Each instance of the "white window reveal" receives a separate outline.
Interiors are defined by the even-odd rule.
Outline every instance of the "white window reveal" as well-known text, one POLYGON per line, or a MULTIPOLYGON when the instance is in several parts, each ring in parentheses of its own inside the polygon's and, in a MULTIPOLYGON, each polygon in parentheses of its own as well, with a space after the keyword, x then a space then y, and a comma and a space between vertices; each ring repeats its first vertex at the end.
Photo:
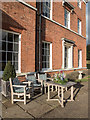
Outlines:
POLYGON ((81 0, 77 0, 77 4, 80 9, 81 9, 81 0))
POLYGON ((82 66, 82 50, 78 50, 78 67, 81 68, 82 66))
POLYGON ((51 19, 52 19, 52 0, 44 0, 43 5, 43 15, 51 19))
POLYGON ((19 45, 20 41, 19 36, 21 35, 11 32, 7 32, 9 31, 2 30, 2 38, 0 40, 0 71, 4 71, 5 65, 6 65, 8 61, 12 61, 10 62, 14 65, 17 72, 19 71, 19 67, 18 64, 20 64, 19 61, 19 48, 20 50, 19 45))
POLYGON ((62 43, 62 53, 63 51, 62 58, 62 68, 66 69, 67 68, 73 68, 73 43, 69 43, 69 42, 63 40, 62 43))
POLYGON ((78 32, 81 36, 81 21, 82 20, 78 19, 78 32))
POLYGON ((70 13, 66 8, 65 11, 64 17, 65 21, 65 26, 70 29, 70 13))
POLYGON ((52 43, 46 42, 42 42, 42 70, 45 70, 52 69, 52 43))

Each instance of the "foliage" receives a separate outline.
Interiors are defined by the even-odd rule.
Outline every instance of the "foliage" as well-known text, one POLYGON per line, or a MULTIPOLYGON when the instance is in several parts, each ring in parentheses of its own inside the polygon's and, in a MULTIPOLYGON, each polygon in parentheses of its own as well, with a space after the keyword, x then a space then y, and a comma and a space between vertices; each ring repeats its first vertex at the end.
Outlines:
POLYGON ((15 78, 16 77, 16 73, 14 67, 9 60, 5 67, 3 75, 3 80, 5 81, 9 81, 10 76, 11 78, 15 78))
POLYGON ((61 73, 55 74, 54 77, 54 82, 57 83, 61 84, 65 84, 69 81, 65 78, 64 72, 61 71, 61 73))
POLYGON ((90 60, 90 44, 88 45, 87 46, 87 60, 90 60))
POLYGON ((73 71, 75 72, 68 73, 66 76, 66 78, 70 81, 76 81, 74 80, 78 79, 79 73, 78 71, 73 71))

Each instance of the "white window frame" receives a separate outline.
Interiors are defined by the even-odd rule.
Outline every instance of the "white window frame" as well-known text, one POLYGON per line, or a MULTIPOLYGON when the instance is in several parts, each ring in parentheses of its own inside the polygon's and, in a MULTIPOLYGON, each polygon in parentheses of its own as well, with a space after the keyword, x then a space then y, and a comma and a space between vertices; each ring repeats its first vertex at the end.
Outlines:
POLYGON ((77 0, 78 7, 81 9, 81 0, 77 0))
POLYGON ((78 68, 82 68, 82 50, 78 50, 78 58, 79 56, 78 61, 78 68))
MULTIPOLYGON (((19 46, 18 51, 18 70, 16 70, 16 73, 21 73, 21 34, 19 33, 14 32, 2 29, 0 29, 0 30, 2 34, 2 30, 3 31, 7 33, 10 33, 15 34, 19 36, 19 39, 18 46, 19 44, 18 48, 19 46)), ((0 71, 0 77, 2 77, 3 71, 0 71)), ((2 50, 1 51, 2 53, 2 50)), ((6 61, 7 63, 7 60, 6 61)))
MULTIPOLYGON (((43 14, 44 16, 50 18, 51 20, 52 18, 52 12, 53 0, 50 0, 50 9, 49 7, 50 11, 50 17, 49 17, 45 15, 44 14, 44 13, 43 14)), ((41 3, 47 2, 47 0, 45 0, 41 3)), ((43 5, 43 11, 44 11, 44 3, 43 5)))
POLYGON ((67 20, 67 25, 64 26, 67 27, 69 30, 70 28, 70 13, 66 8, 64 11, 64 17, 64 21, 67 20), (65 18, 66 17, 65 13, 68 12, 67 13, 67 18, 65 18), (65 12, 65 11, 66 11, 66 12, 65 12))
MULTIPOLYGON (((65 45, 65 42, 63 39, 62 44, 62 69, 74 68, 73 67, 73 44, 69 44, 69 46, 65 45), (67 67, 65 67, 65 46, 68 48, 68 63, 67 67)), ((68 43, 68 42, 67 41, 67 43, 68 43)))
POLYGON ((81 21, 78 17, 78 23, 79 21, 78 28, 78 32, 81 36, 81 21))
MULTIPOLYGON (((51 70, 52 70, 52 43, 50 42, 42 41, 42 43, 46 43, 50 44, 50 62, 49 60, 50 64, 50 68, 42 68, 42 71, 51 70)), ((42 62, 43 62, 43 61, 42 60, 42 62)))

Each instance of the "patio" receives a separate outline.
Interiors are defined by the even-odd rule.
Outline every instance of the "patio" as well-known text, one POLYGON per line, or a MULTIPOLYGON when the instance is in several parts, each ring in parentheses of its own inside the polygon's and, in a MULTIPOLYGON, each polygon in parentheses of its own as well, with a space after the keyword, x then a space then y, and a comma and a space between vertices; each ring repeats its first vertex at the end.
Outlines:
MULTIPOLYGON (((69 102, 65 103, 65 107, 63 109, 57 101, 46 101, 46 100, 48 96, 47 94, 42 94, 44 95, 39 94, 34 97, 33 98, 31 101, 29 99, 28 102, 25 106, 23 103, 24 102, 17 102, 13 104, 11 104, 10 98, 6 98, 2 96, 2 118, 88 118, 88 82, 82 82, 82 83, 77 85, 76 88, 77 88, 75 92, 74 91, 75 98, 74 96, 75 101, 71 102, 69 102)), ((56 92, 51 92, 51 96, 54 97, 54 96, 57 97, 56 92)), ((69 94, 70 96, 70 91, 66 91, 68 92, 65 92, 65 96, 66 98, 69 94)), ((75 88, 74 89, 75 91, 75 88)))

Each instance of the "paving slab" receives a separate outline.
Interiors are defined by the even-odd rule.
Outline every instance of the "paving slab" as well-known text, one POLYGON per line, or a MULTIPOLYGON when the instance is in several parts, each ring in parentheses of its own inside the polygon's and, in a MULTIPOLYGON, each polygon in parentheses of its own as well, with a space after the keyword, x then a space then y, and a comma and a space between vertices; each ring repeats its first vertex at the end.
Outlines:
MULTIPOLYGON (((46 101, 47 99, 48 94, 40 95, 40 94, 36 96, 34 96, 34 99, 30 100, 28 98, 27 103, 25 106, 23 102, 16 102, 15 104, 11 104, 11 103, 10 99, 6 99, 5 97, 2 97, 2 104, 3 102, 2 106, 3 116, 5 118, 46 118, 44 119, 49 118, 88 118, 88 82, 83 82, 80 89, 78 87, 77 89, 74 93, 74 95, 77 94, 75 97, 75 101, 71 102, 68 102, 66 103, 64 108, 62 108, 60 104, 59 105, 58 101, 46 101)), ((69 91, 65 92, 64 96, 67 97, 70 95, 70 89, 69 91)), ((51 92, 51 97, 55 96, 55 98, 57 98, 56 93, 57 92, 51 92)), ((75 88, 74 89, 75 91, 75 88)))
POLYGON ((32 101, 26 105, 22 104, 24 103, 18 102, 18 105, 24 109, 26 111, 30 113, 30 114, 36 118, 38 118, 44 114, 52 109, 53 108, 49 105, 44 103, 44 104, 39 103, 35 101, 32 101))
POLYGON ((27 113, 18 106, 8 107, 10 108, 5 109, 5 107, 3 105, 2 112, 2 117, 5 118, 34 118, 29 114, 27 113))

